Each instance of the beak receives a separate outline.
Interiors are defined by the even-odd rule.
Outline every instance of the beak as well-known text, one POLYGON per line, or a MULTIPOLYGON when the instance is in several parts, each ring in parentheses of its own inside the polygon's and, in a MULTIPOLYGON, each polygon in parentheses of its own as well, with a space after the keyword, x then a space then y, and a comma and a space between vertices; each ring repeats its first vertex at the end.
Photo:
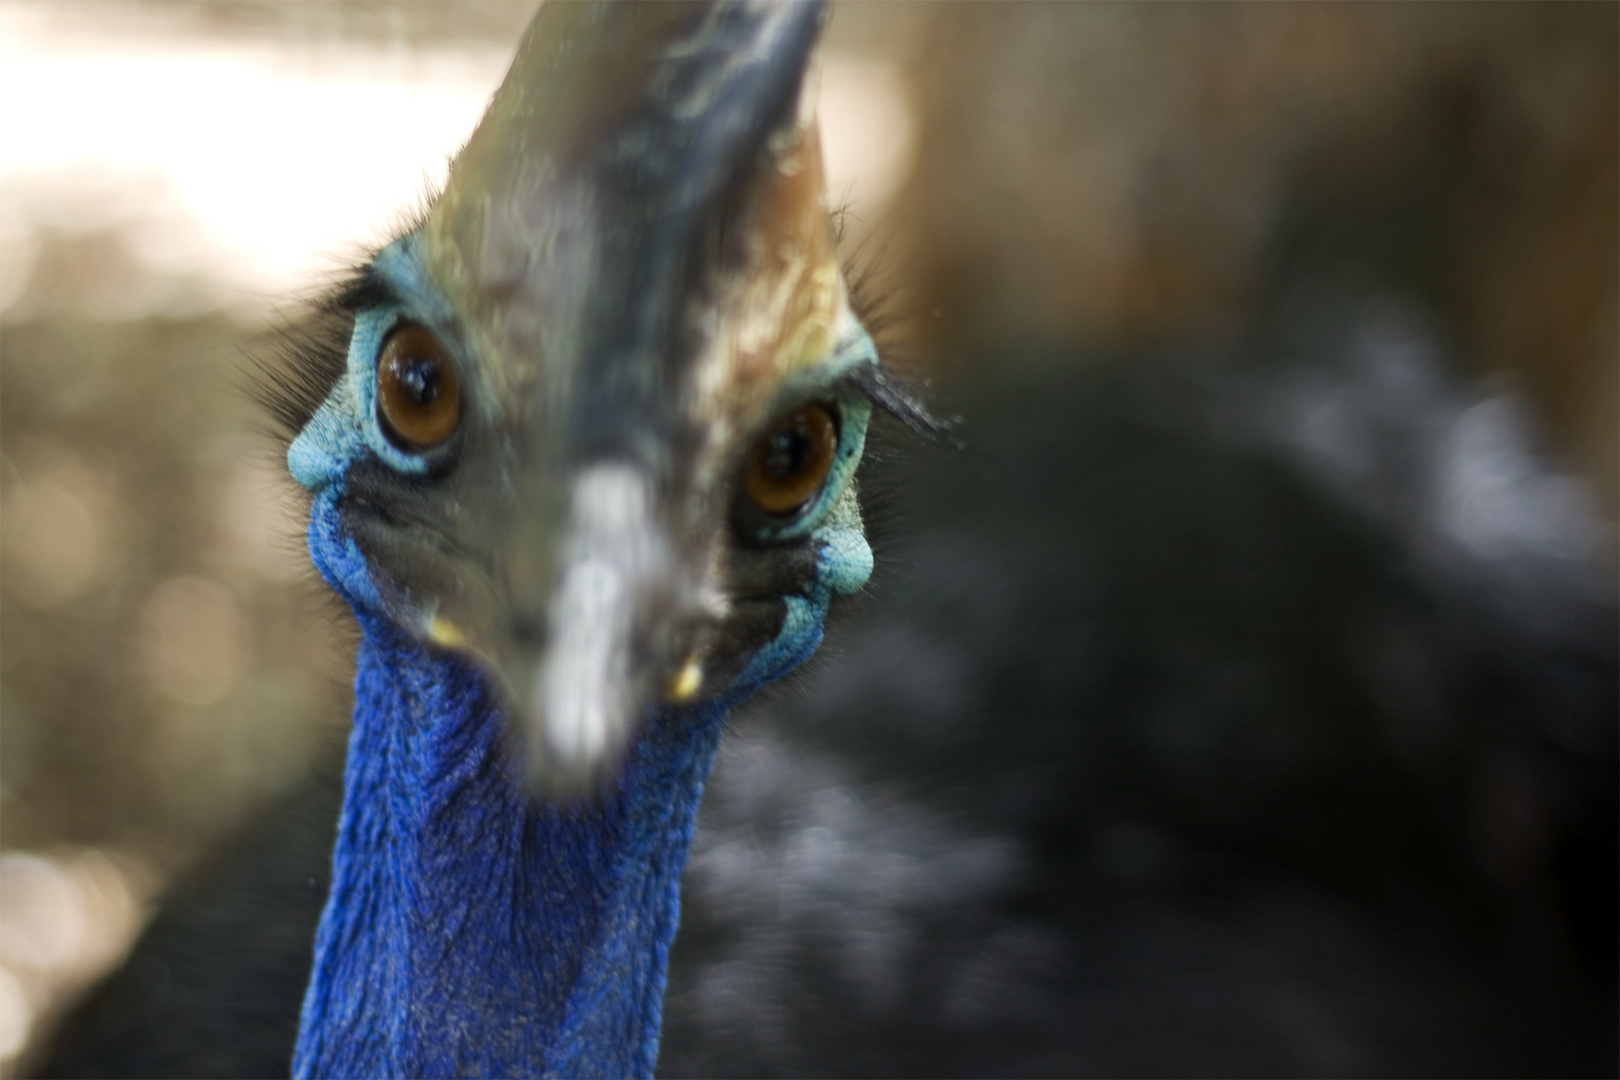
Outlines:
MULTIPOLYGON (((507 690, 533 786, 553 796, 587 792, 615 769, 650 703, 690 699, 702 684, 703 634, 725 611, 713 579, 715 522, 727 519, 721 435, 747 424, 783 373, 774 367, 750 382, 715 358, 714 337, 697 326, 733 292, 726 283, 757 268, 760 190, 779 190, 783 151, 814 140, 814 121, 801 106, 807 67, 825 15, 820 4, 548 3, 530 26, 516 59, 420 231, 428 275, 457 313, 478 391, 468 405, 490 437, 496 489, 475 541, 492 555, 487 593, 470 619, 443 620, 428 636, 478 654, 498 673, 507 690)), ((828 234, 817 150, 813 206, 794 210, 828 234)), ((830 335, 834 304, 827 299, 816 310, 830 335)), ((831 261, 830 235, 816 259, 831 261)))

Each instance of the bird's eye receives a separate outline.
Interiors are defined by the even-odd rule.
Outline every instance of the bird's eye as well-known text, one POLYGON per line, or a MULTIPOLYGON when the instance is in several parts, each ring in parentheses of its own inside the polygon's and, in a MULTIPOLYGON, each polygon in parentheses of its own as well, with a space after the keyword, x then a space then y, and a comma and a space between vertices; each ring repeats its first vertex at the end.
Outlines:
POLYGON ((800 510, 818 495, 829 473, 838 441, 836 422, 830 408, 820 404, 810 404, 789 413, 759 437, 752 447, 744 483, 745 493, 758 509, 771 516, 786 516, 800 510))
POLYGON ((395 443, 408 450, 421 451, 441 444, 455 432, 460 416, 459 386, 453 363, 441 342, 432 332, 421 326, 407 325, 393 331, 380 350, 377 366, 378 410, 385 431, 395 443))

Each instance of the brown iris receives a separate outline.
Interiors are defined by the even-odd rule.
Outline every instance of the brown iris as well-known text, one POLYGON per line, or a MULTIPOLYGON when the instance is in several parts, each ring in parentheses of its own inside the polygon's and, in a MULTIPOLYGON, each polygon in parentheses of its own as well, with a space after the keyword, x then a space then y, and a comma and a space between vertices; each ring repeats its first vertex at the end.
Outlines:
POLYGON ((785 516, 801 509, 819 493, 829 473, 837 444, 837 426, 830 409, 822 404, 810 404, 785 415, 757 439, 751 450, 744 482, 745 493, 758 509, 772 516, 785 516))
POLYGON ((442 443, 455 432, 460 416, 459 386, 454 367, 445 347, 432 332, 418 325, 405 325, 394 331, 385 341, 377 361, 377 383, 379 412, 386 431, 395 442, 410 450, 426 450, 442 443))

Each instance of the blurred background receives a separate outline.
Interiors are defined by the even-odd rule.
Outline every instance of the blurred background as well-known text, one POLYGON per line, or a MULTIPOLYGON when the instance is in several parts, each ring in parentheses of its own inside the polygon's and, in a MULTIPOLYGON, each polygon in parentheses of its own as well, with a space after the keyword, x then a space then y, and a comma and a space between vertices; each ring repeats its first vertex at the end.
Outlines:
MULTIPOLYGON (((886 315, 892 353, 962 418, 966 452, 898 485, 889 543, 902 572, 867 601, 847 635, 882 661, 856 673, 839 650, 806 683, 826 700, 851 686, 895 703, 885 716, 943 715, 928 658, 884 626, 928 627, 928 610, 905 608, 931 572, 962 582, 943 516, 904 513, 908 487, 963 501, 1009 470, 1030 482, 990 485, 1000 497, 1072 504, 1095 520, 1138 506, 1151 535, 1041 550, 1089 568, 1085 586, 1136 581, 1143 642, 1241 638, 1278 589, 1332 621, 1367 581, 1394 578, 1418 601, 1344 625, 1362 682, 1324 691, 1377 739, 1287 775, 1319 789, 1371 773, 1398 778, 1357 794, 1356 813, 1405 821, 1444 801, 1433 849, 1457 860, 1460 889, 1567 1019, 1517 1035, 1513 1057, 1388 1059, 1544 1071, 1612 1071, 1614 1027, 1615 526, 1620 474, 1620 8, 1613 4, 843 4, 828 30, 820 87, 830 183, 852 259, 886 315), (1311 509, 1275 513, 1351 536, 1378 573, 1271 543, 1271 517, 1232 510, 1255 492, 1200 461, 1266 462, 1311 509), (1224 572, 1207 626, 1172 607, 1224 572), (1124 432, 1086 442, 1001 437, 1019 429, 1124 432), (1175 468, 1087 479, 1162 449, 1175 468), (1190 521, 1192 541, 1159 559, 1146 550, 1190 521)), ((297 502, 249 388, 279 329, 422 204, 480 115, 534 6, 526 3, 7 3, 0 10, 0 1062, 26 1071, 63 1007, 124 954, 166 886, 222 837, 339 751, 346 729, 349 632, 306 568, 297 502)), ((1170 836, 1275 857, 1260 819, 1321 810, 1307 798, 1245 803, 1266 779, 1224 789, 1231 764, 1195 752, 1220 737, 1217 697, 1259 702, 1267 668, 1309 624, 1271 626, 1236 666, 1209 657, 1163 760, 1118 751, 1175 810, 1099 814, 1074 849, 1133 888, 1161 889, 1170 836)), ((694 864, 695 889, 725 878, 724 842, 754 804, 742 780, 785 745, 759 732, 806 707, 793 697, 740 724, 694 864)), ((1100 1072, 1196 1068, 1325 1073, 1379 1070, 1348 1035, 1317 1034, 1298 1058, 1092 1056, 1100 1072)), ((928 896, 951 897, 1012 865, 917 824, 874 841, 907 852, 928 896)), ((1080 668, 1107 649, 1108 605, 1077 603, 1051 666, 1080 668)), ((976 534, 981 567, 1025 558, 1019 505, 984 495, 1003 529, 976 534)), ((1008 671, 1034 655, 992 593, 973 608, 1008 671)), ((672 1026, 733 1000, 697 976, 673 987, 672 1026)), ((806 769, 804 821, 839 810, 816 795, 861 790, 843 771, 806 769)), ((1383 881, 1377 868, 1297 871, 1310 880, 1383 881)), ((1113 700, 1088 683, 1071 692, 1099 717, 1113 700)), ((1288 1000, 1277 1023, 1296 1032, 1317 1023, 1288 1000)), ((953 799, 1001 798, 965 782, 953 799)))

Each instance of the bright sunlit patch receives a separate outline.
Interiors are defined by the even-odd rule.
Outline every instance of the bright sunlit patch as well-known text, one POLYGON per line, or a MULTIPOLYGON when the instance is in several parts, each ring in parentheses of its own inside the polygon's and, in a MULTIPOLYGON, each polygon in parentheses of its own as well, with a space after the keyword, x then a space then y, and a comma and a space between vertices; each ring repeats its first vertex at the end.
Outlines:
POLYGON ((858 217, 870 220, 877 208, 897 192, 911 171, 914 155, 914 120, 898 70, 892 63, 844 58, 828 54, 822 61, 819 108, 828 193, 835 207, 847 202, 858 217))
POLYGON ((141 201, 169 200, 202 228, 140 228, 134 232, 141 259, 162 272, 201 274, 266 298, 311 283, 356 244, 381 241, 445 174, 447 162, 470 133, 510 58, 507 46, 419 54, 354 44, 300 55, 274 43, 92 36, 76 25, 71 33, 24 9, 0 13, 0 143, 0 186, 35 224, 80 232, 104 228, 166 207, 130 205, 130 198, 105 198, 107 189, 134 189, 141 201))
MULTIPOLYGON (((141 265, 233 307, 259 311, 346 268, 361 248, 387 240, 445 177, 449 160, 469 136, 510 61, 511 42, 417 51, 368 42, 301 43, 118 32, 122 28, 52 17, 50 8, 13 6, 0 13, 0 170, 0 311, 23 295, 42 229, 75 234, 118 228, 141 265)), ((826 57, 820 97, 830 193, 837 203, 848 199, 867 220, 904 180, 911 166, 914 124, 893 66, 826 57)), ((179 302, 173 294, 144 295, 120 286, 100 298, 99 317, 125 318, 179 302)))

